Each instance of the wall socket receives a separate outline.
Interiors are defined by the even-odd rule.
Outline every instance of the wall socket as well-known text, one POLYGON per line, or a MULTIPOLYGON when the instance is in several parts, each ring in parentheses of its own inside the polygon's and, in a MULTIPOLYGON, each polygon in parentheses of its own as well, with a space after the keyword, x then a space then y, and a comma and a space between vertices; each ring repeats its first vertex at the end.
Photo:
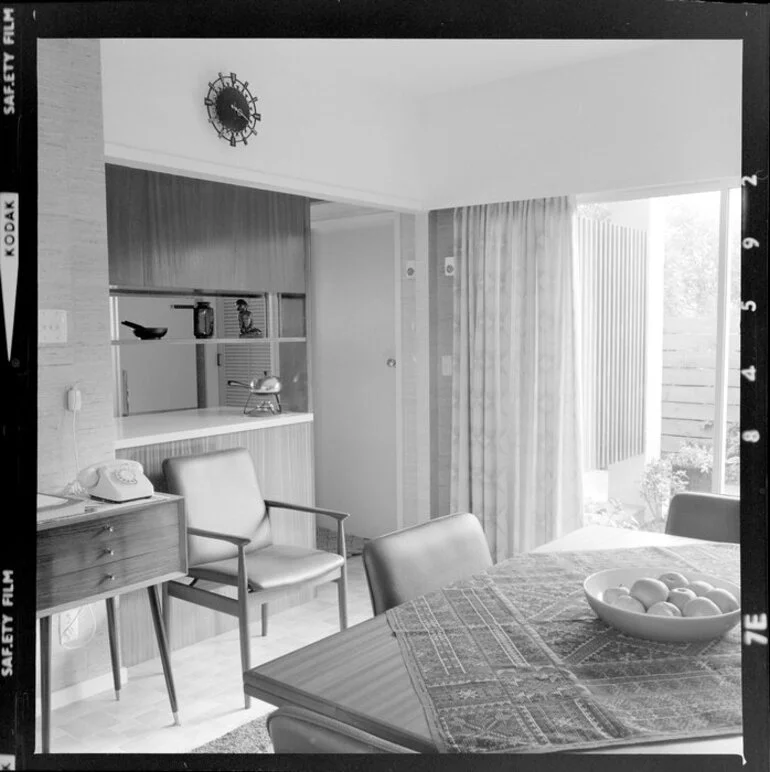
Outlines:
POLYGON ((78 640, 79 628, 78 609, 70 609, 59 614, 59 635, 60 643, 64 645, 78 640))

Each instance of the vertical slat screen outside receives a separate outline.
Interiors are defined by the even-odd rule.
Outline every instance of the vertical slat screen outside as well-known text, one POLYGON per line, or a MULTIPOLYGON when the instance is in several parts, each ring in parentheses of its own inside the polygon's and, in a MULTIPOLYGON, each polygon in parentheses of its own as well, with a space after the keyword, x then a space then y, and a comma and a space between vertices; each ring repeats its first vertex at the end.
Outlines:
POLYGON ((644 431, 645 314, 647 259, 646 234, 642 231, 604 221, 578 216, 578 244, 581 278, 582 318, 584 444, 585 469, 607 469, 609 465, 642 453, 644 449, 644 431))
MULTIPOLYGON (((270 343, 266 341, 250 340, 248 343, 223 344, 221 348, 224 356, 225 380, 232 379, 247 383, 255 378, 261 377, 265 371, 272 372, 270 343)), ((235 299, 227 298, 224 303, 224 337, 239 338, 239 322, 235 299)), ((253 298, 247 298, 254 325, 267 333, 267 313, 265 297, 253 298)), ((225 406, 242 407, 248 398, 248 392, 236 386, 225 386, 225 406)))

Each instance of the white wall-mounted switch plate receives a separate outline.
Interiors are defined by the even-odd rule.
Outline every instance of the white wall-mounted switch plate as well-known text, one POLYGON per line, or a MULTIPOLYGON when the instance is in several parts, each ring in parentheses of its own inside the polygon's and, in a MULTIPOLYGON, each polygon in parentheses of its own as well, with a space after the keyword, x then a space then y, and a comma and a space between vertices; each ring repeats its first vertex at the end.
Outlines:
POLYGON ((452 376, 452 371, 453 359, 452 355, 442 355, 441 360, 442 376, 452 376))
POLYGON ((414 278, 416 274, 416 261, 407 261, 405 268, 405 278, 414 278))
POLYGON ((41 309, 38 313, 38 342, 40 345, 51 344, 63 344, 67 342, 67 314, 65 310, 41 309))
POLYGON ((444 272, 446 276, 454 276, 455 272, 455 257, 451 256, 449 257, 445 257, 444 262, 444 272))

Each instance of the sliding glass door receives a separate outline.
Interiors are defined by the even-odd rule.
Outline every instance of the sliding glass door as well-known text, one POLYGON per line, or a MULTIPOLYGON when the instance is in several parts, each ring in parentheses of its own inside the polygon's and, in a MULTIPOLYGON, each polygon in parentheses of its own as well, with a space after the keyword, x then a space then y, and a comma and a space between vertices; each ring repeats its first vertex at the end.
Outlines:
POLYGON ((583 343, 583 395, 585 522, 649 530, 663 530, 670 497, 681 490, 698 490, 739 495, 739 437, 740 190, 727 188, 707 192, 578 206, 577 226, 583 300, 581 339, 583 343))

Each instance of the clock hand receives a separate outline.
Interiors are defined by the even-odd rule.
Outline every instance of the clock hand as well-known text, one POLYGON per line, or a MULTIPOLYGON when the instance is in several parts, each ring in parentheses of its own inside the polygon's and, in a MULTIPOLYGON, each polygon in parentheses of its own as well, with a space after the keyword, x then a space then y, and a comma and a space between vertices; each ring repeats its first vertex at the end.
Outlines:
POLYGON ((248 120, 248 118, 245 114, 237 105, 231 104, 230 106, 232 110, 238 114, 239 116, 245 120, 248 120))

